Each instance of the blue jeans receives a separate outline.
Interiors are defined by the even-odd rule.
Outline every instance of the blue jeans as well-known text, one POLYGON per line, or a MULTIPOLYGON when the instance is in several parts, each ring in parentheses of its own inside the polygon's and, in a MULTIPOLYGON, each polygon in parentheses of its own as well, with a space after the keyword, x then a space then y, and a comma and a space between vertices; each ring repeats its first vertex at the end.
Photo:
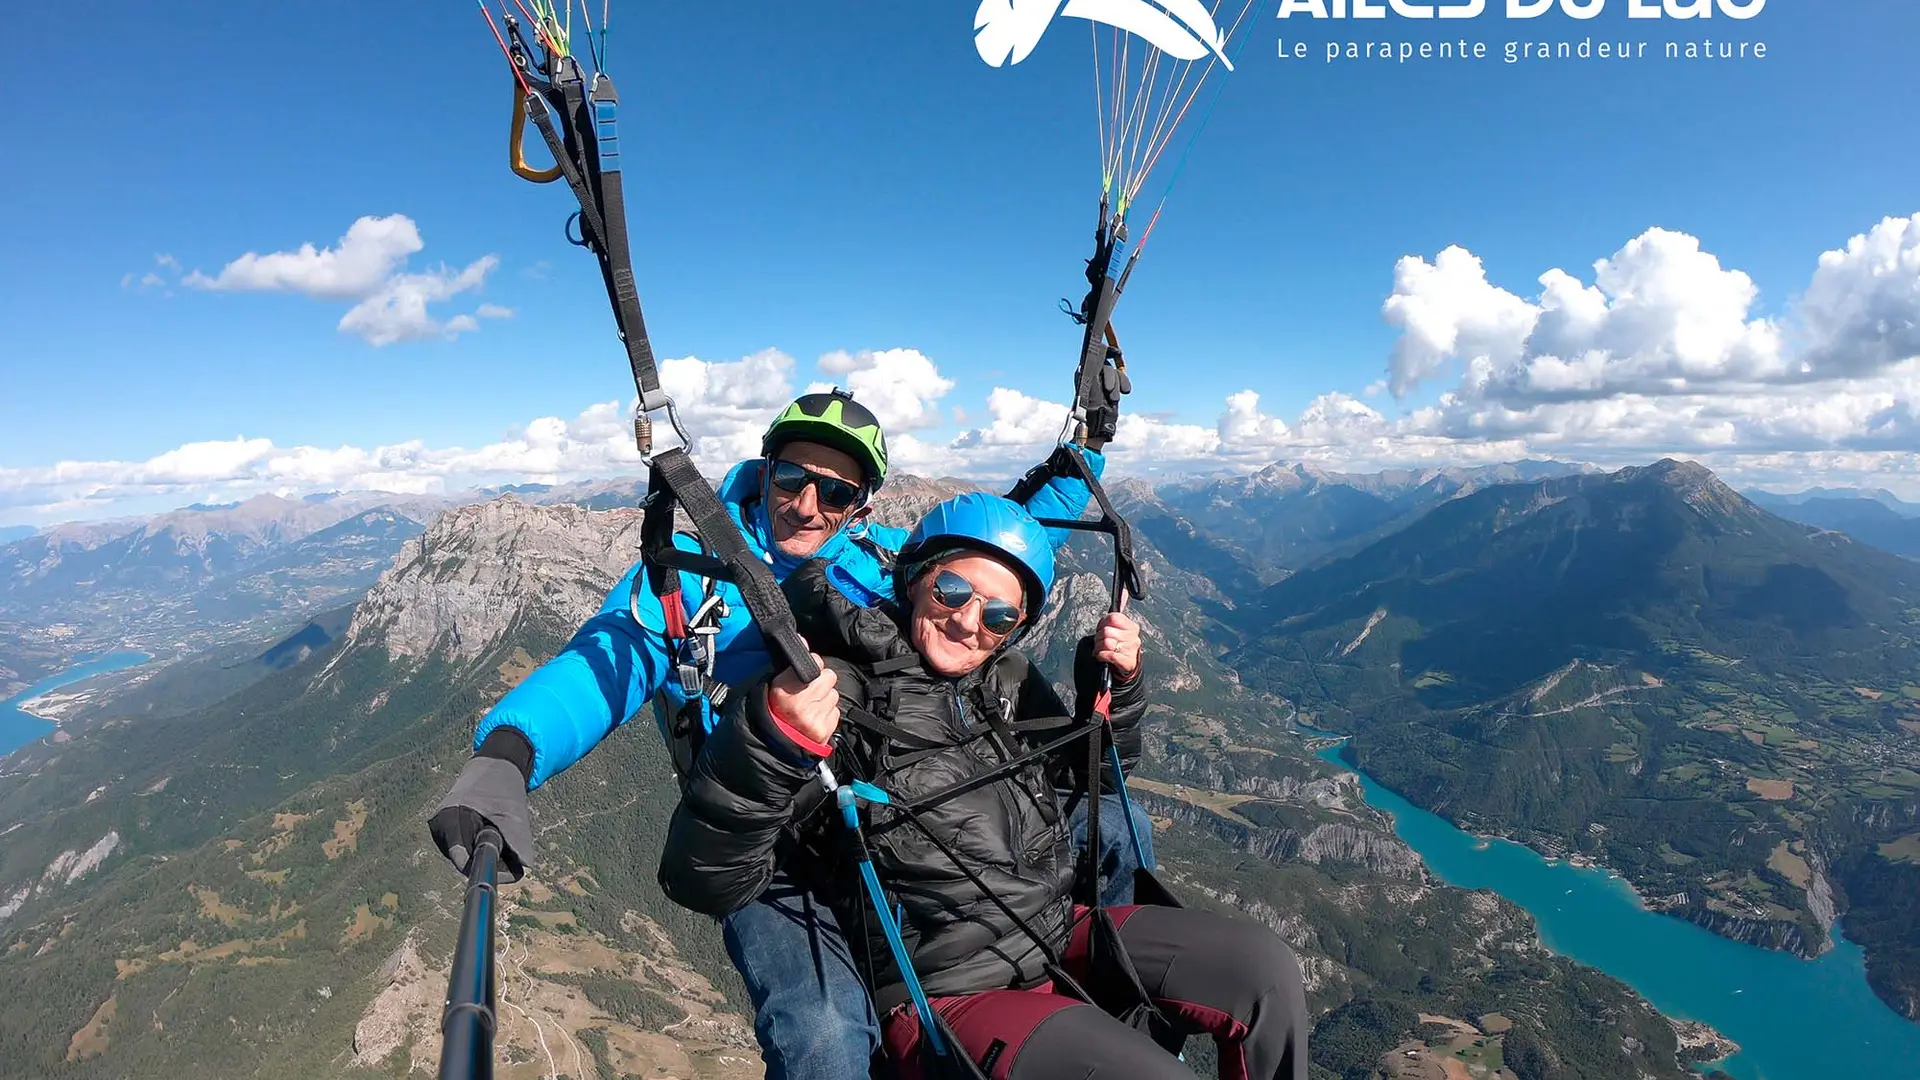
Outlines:
MULTIPOLYGON (((1133 834, 1129 831, 1120 797, 1116 793, 1101 797, 1100 811, 1102 840, 1099 863, 1100 885, 1099 896, 1100 904, 1107 907, 1127 905, 1133 902, 1135 869, 1143 867, 1150 869, 1155 865, 1152 846, 1152 824, 1145 812, 1133 806, 1133 834), (1135 833, 1139 842, 1137 857, 1134 845, 1135 833)), ((1085 850, 1087 825, 1086 804, 1076 806, 1071 821, 1075 851, 1085 850)))
POLYGON ((755 1031, 767 1069, 766 1080, 805 1080, 809 1078, 867 1078, 871 1056, 879 1046, 879 1028, 866 987, 858 975, 847 941, 830 909, 780 871, 757 901, 723 919, 723 940, 746 985, 755 1014, 755 1031))
MULTIPOLYGON (((777 873, 765 892, 753 903, 722 920, 724 943, 748 990, 768 1080, 802 1080, 806 1078, 862 1078, 868 1076, 870 1059, 880 1044, 880 1029, 868 994, 834 914, 783 873, 777 873)), ((1111 906, 1132 902, 1135 853, 1117 795, 1107 795, 1101 802, 1101 904, 1111 906)), ((1137 807, 1133 813, 1147 864, 1151 865, 1151 823, 1137 807)), ((1085 803, 1076 808, 1071 820, 1076 851, 1086 842, 1085 803)))

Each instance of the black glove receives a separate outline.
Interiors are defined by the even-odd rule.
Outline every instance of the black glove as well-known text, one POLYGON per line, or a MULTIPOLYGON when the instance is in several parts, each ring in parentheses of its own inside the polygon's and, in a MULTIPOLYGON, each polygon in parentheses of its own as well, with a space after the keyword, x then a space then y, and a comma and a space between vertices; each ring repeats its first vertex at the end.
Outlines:
POLYGON ((507 882, 517 882, 533 864, 534 836, 524 774, 511 762, 491 757, 475 757, 464 767, 451 790, 429 820, 429 830, 437 846, 457 871, 465 874, 480 831, 489 824, 500 833, 503 844, 501 855, 502 879, 507 882))

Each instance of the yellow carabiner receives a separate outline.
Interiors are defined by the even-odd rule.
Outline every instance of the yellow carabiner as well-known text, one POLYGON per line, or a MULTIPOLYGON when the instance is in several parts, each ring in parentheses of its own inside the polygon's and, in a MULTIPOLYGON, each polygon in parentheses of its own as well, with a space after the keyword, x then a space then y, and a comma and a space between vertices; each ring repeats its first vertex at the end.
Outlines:
POLYGON ((527 116, 527 102, 516 82, 510 131, 510 167, 517 176, 534 183, 545 184, 560 178, 564 174, 558 163, 546 170, 537 170, 528 165, 524 156, 523 139, 527 116))

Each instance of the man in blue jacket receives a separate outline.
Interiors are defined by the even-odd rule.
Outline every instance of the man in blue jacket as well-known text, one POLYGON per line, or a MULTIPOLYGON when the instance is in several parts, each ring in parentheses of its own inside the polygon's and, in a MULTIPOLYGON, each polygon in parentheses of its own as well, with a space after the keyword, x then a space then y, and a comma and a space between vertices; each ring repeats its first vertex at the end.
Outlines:
MULTIPOLYGON (((716 717, 716 707, 730 686, 741 685, 771 665, 767 648, 736 588, 683 572, 680 583, 686 630, 671 627, 637 563, 562 651, 506 694, 482 719, 474 735, 475 754, 429 822, 434 840, 462 873, 482 824, 492 824, 503 837, 502 878, 514 882, 533 864, 534 850, 529 792, 569 767, 653 699, 660 728, 683 775, 716 717)), ((780 581, 809 559, 828 559, 846 577, 882 597, 889 592, 892 559, 908 532, 868 522, 871 497, 886 478, 887 452, 881 425, 869 410, 837 390, 800 396, 775 419, 762 440, 762 457, 733 467, 717 494, 753 550, 780 581)), ((791 879, 778 874, 760 899, 723 920, 724 942, 750 993, 768 1079, 864 1077, 879 1040, 878 1023, 834 916, 791 879)), ((1116 795, 1102 804, 1102 863, 1108 903, 1128 902, 1136 859, 1116 795)), ((1078 478, 1055 477, 1026 504, 1039 517, 1079 518, 1092 495, 1078 478)), ((1103 471, 1101 454, 1080 449, 1095 478, 1103 471)), ((678 534, 676 546, 699 551, 697 540, 678 534)), ((1076 816, 1076 836, 1085 834, 1084 810, 1076 816)), ((1071 534, 1050 530, 1056 548, 1071 534)), ((1150 824, 1136 817, 1139 833, 1150 837, 1150 824)))

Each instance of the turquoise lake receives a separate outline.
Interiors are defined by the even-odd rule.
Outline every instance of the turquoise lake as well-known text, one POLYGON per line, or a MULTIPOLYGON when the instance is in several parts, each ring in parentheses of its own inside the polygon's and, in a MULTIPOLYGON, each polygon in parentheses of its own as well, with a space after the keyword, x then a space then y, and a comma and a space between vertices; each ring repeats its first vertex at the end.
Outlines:
POLYGON ((148 654, 129 651, 116 651, 86 659, 28 688, 17 696, 0 701, 0 756, 4 756, 49 734, 55 729, 55 724, 19 710, 15 704, 52 690, 98 675, 139 665, 152 658, 148 654))
MULTIPOLYGON (((1492 890, 1533 914, 1543 941, 1554 952, 1623 980, 1668 1016, 1705 1022, 1742 1046, 1739 1053, 1716 1066, 1739 1080, 1839 1080, 1920 1076, 1920 1025, 1904 1019, 1876 997, 1866 983, 1862 949, 1836 934, 1835 947, 1813 962, 1731 941, 1677 918, 1646 911, 1625 881, 1607 872, 1548 860, 1523 845, 1471 836, 1359 773, 1367 802, 1392 816, 1396 833, 1420 854, 1435 875, 1456 887, 1492 890)), ((1339 768, 1354 772, 1334 746, 1319 755, 1339 768)))

